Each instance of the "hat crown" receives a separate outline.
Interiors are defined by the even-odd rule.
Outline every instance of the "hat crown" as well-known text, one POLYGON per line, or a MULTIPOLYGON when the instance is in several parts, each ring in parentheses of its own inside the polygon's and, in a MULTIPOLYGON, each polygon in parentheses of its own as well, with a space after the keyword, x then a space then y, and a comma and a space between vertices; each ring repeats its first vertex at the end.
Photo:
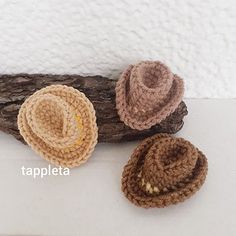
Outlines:
POLYGON ((191 176, 193 170, 196 164, 198 156, 197 149, 193 146, 187 141, 180 138, 164 138, 157 143, 152 146, 146 155, 142 169, 142 181, 146 184, 142 184, 146 191, 147 184, 148 186, 157 187, 158 191, 162 191, 171 187, 191 176))
POLYGON ((144 61, 132 67, 130 78, 130 84, 129 103, 134 109, 140 110, 140 106, 145 111, 152 110, 163 103, 164 99, 167 97, 170 90, 172 86, 173 79, 173 75, 167 66, 157 61, 153 62, 149 61, 144 61))
POLYGON ((26 114, 28 122, 31 128, 37 136, 41 138, 44 142, 53 147, 60 148, 65 148, 73 144, 79 137, 79 131, 76 119, 74 112, 69 105, 63 100, 59 97, 51 94, 42 94, 31 100, 31 105, 26 114))

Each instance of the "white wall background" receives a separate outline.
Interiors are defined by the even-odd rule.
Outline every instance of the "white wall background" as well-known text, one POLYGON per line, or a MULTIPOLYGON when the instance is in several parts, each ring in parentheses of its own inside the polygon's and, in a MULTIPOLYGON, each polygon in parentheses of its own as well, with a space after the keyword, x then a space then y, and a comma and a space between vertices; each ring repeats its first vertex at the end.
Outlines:
POLYGON ((0 73, 62 73, 97 74, 116 78, 122 70, 129 64, 145 59, 160 60, 169 65, 173 72, 177 73, 185 79, 186 89, 185 97, 236 98, 236 0, 118 0, 114 1, 104 0, 23 0, 0 0, 0 73))

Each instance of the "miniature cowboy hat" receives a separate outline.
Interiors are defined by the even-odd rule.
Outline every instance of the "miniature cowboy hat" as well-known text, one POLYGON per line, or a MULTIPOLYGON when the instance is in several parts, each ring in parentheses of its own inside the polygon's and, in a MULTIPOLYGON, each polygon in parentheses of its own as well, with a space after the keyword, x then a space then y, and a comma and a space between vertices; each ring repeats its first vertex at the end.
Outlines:
POLYGON ((63 85, 51 85, 36 92, 28 98, 25 101, 20 108, 17 122, 20 133, 28 145, 46 160, 58 166, 67 167, 71 168, 72 167, 78 166, 87 161, 87 160, 91 155, 97 142, 98 133, 96 121, 95 111, 92 104, 84 94, 73 88, 63 85))
POLYGON ((176 110, 182 99, 184 91, 184 87, 183 80, 169 70, 169 68, 160 62, 156 61, 144 61, 134 65, 130 65, 127 70, 124 71, 117 83, 116 88, 116 107, 121 120, 128 126, 134 129, 141 130, 147 129, 159 123, 176 110))
POLYGON ((208 166, 206 156, 190 143, 182 138, 175 138, 165 134, 158 134, 144 140, 134 151, 129 161, 125 167, 122 176, 122 189, 126 197, 133 203, 138 206, 145 208, 157 207, 160 208, 165 207, 172 204, 176 204, 185 200, 192 196, 197 191, 198 191, 204 182, 207 174, 208 166))

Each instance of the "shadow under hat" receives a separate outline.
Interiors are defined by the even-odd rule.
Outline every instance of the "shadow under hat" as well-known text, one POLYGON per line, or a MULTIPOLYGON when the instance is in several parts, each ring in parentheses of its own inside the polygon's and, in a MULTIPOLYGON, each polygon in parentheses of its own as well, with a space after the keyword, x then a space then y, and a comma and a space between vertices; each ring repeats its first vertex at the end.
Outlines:
POLYGON ((184 89, 183 80, 179 77, 171 72, 167 66, 160 62, 156 61, 144 61, 134 65, 130 65, 122 74, 116 85, 116 107, 121 120, 128 126, 134 129, 141 130, 147 129, 159 123, 169 115, 174 112, 182 100, 184 89))
POLYGON ((206 156, 190 143, 182 138, 174 138, 167 134, 158 134, 144 140, 134 151, 129 161, 125 167, 122 176, 122 189, 126 197, 133 203, 138 206, 145 208, 157 207, 160 208, 168 206, 172 204, 176 204, 185 200, 192 196, 197 191, 198 191, 204 182, 207 174, 208 166, 206 156))

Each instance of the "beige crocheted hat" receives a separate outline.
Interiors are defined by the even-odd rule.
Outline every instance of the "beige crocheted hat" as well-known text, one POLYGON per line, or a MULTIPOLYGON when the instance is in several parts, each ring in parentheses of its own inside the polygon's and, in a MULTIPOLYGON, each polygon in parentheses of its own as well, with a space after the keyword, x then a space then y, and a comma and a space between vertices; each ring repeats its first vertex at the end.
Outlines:
POLYGON ((207 160, 204 154, 195 147, 189 142, 181 138, 175 138, 165 134, 158 134, 144 140, 135 150, 126 166, 124 168, 122 179, 122 189, 126 197, 133 203, 138 206, 146 208, 155 207, 161 208, 172 204, 176 204, 185 200, 192 196, 197 191, 198 191, 204 182, 207 174, 208 167, 207 160))
POLYGON ((134 65, 130 65, 127 70, 124 71, 117 83, 116 88, 116 107, 121 120, 128 126, 134 129, 141 130, 147 129, 159 123, 169 115, 175 111, 182 99, 184 91, 184 87, 183 80, 176 75, 172 74, 168 67, 157 61, 152 62, 150 61, 144 61, 134 65))
POLYGON ((25 101, 20 108, 18 116, 18 128, 25 141, 40 155, 45 159, 58 166, 67 167, 71 168, 72 167, 78 166, 87 161, 94 149, 97 142, 98 132, 96 121, 95 111, 92 104, 84 94, 73 88, 63 85, 51 85, 36 92, 28 98, 25 101))

